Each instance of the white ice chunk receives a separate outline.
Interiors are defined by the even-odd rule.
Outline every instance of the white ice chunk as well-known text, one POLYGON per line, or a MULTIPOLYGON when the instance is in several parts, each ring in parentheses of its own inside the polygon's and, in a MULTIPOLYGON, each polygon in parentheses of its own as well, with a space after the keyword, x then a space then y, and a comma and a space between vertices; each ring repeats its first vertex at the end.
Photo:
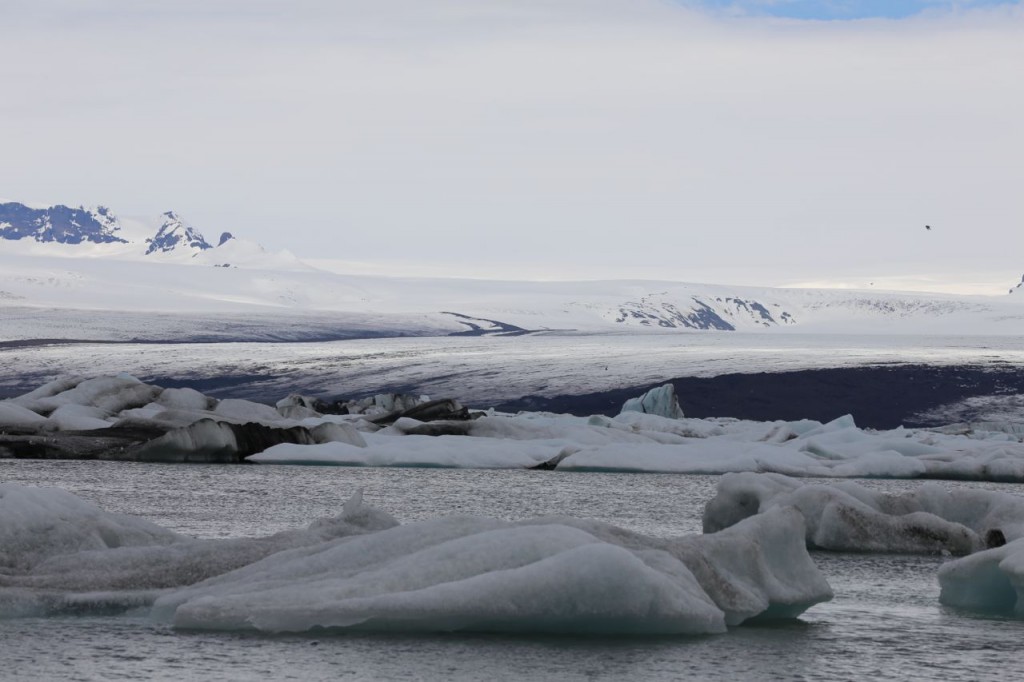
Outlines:
POLYGON ((940 567, 938 576, 941 589, 940 602, 947 605, 977 611, 1009 615, 1024 619, 1024 538, 1010 543, 949 562, 940 567))
POLYGON ((315 464, 357 466, 437 467, 466 468, 526 468, 547 462, 560 453, 562 445, 555 443, 491 439, 456 436, 396 436, 373 434, 365 434, 365 446, 343 441, 313 445, 279 444, 247 458, 249 462, 268 464, 315 464))
POLYGON ((367 447, 366 441, 356 428, 350 424, 346 423, 328 422, 324 422, 310 427, 310 433, 318 444, 329 443, 342 443, 352 445, 358 447, 367 447))
POLYGON ((37 428, 41 426, 47 421, 46 418, 35 412, 10 401, 2 401, 0 404, 0 429, 8 428, 31 429, 37 428))
POLYGON ((143 406, 157 398, 164 389, 145 384, 130 375, 122 374, 114 376, 99 377, 83 380, 70 380, 54 382, 23 396, 11 400, 40 414, 47 414, 65 405, 77 405, 95 408, 107 416, 112 416, 126 409, 143 406))
MULTIPOLYGON (((186 628, 299 632, 316 628, 369 630, 561 632, 627 634, 709 633, 725 631, 724 614, 709 600, 683 565, 664 554, 645 562, 645 556, 599 540, 578 529, 557 525, 511 527, 486 523, 461 536, 452 538, 447 519, 334 543, 330 547, 269 558, 243 572, 245 577, 232 583, 223 578, 210 588, 191 588, 188 599, 173 609, 172 624, 186 628), (403 552, 398 558, 367 564, 366 557, 394 547, 394 534, 406 538, 410 529, 427 542, 422 549, 403 552), (326 571, 310 574, 306 565, 312 556, 326 571)), ((180 598, 172 594, 158 602, 159 609, 180 598)))
POLYGON ((0 617, 114 610, 154 605, 153 615, 178 627, 302 631, 318 628, 433 631, 462 630, 643 634, 718 632, 753 617, 790 617, 832 594, 803 547, 803 518, 792 509, 757 515, 718 535, 672 539, 650 538, 593 520, 542 519, 512 523, 479 517, 453 517, 397 527, 392 517, 364 505, 358 493, 346 503, 341 516, 268 537, 226 540, 194 540, 129 517, 107 514, 65 492, 7 484, 0 487, 0 617))
POLYGON ((40 488, 0 482, 0 572, 27 571, 43 560, 57 555, 69 555, 88 550, 135 546, 162 545, 180 541, 183 537, 144 520, 123 515, 109 513, 65 491, 55 488, 40 488))
POLYGON ((622 406, 620 413, 637 412, 655 415, 671 419, 682 419, 684 415, 676 396, 674 387, 670 382, 661 386, 651 389, 638 397, 627 400, 622 406))
POLYGON ((163 589, 187 585, 249 564, 266 556, 296 547, 320 544, 336 538, 381 530, 395 526, 397 522, 388 514, 362 504, 359 493, 348 501, 339 517, 317 520, 304 529, 286 531, 265 537, 216 540, 199 540, 179 535, 139 519, 107 513, 63 491, 0 484, 0 617, 43 615, 66 612, 111 611, 151 605, 163 589))
POLYGON ((205 411, 211 409, 216 401, 191 388, 168 388, 161 393, 156 402, 160 405, 168 409, 187 411, 205 411))
POLYGON ((279 412, 271 406, 246 400, 236 399, 226 399, 220 401, 212 411, 217 415, 239 423, 250 422, 256 422, 271 425, 276 425, 282 422, 283 418, 279 412))
POLYGON ((831 590, 805 550, 803 518, 793 510, 779 510, 746 521, 718 535, 675 539, 651 538, 596 521, 555 518, 508 523, 479 517, 454 517, 401 526, 383 532, 286 552, 160 598, 153 613, 179 627, 193 629, 252 629, 270 632, 293 632, 320 629, 447 631, 451 630, 631 634, 722 632, 726 624, 738 624, 753 617, 794 617, 815 603, 831 598, 831 590))
POLYGON ((707 439, 681 444, 641 444, 628 446, 612 445, 583 448, 558 464, 558 470, 609 471, 651 471, 694 474, 720 474, 728 472, 773 470, 800 475, 827 475, 829 469, 814 458, 800 452, 762 443, 747 443, 718 439, 707 439))
POLYGON ((111 426, 111 423, 104 418, 108 413, 104 410, 86 405, 72 404, 66 404, 59 407, 51 413, 47 423, 48 428, 63 430, 89 430, 102 429, 111 426))

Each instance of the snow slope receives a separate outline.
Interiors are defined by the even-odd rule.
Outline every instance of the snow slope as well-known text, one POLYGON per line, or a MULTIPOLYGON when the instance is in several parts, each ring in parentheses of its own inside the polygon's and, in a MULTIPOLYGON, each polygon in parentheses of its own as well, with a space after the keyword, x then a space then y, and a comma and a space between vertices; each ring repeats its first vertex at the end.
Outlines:
MULTIPOLYGON (((571 330, 592 333, 667 333, 692 330, 780 331, 870 333, 1016 334, 1024 332, 1024 298, 794 289, 777 289, 640 281, 555 282, 512 282, 346 276, 315 269, 287 254, 269 254, 236 239, 186 258, 173 255, 158 263, 118 254, 96 254, 108 245, 90 245, 90 256, 67 257, 76 246, 0 241, 0 312, 10 308, 88 310, 197 315, 208 313, 305 314, 343 321, 349 316, 429 316, 435 327, 472 334, 571 330)), ((5 324, 0 330, 4 339, 33 338, 31 330, 21 331, 5 324)))
MULTIPOLYGON (((118 340, 116 326, 104 337, 39 335, 31 325, 19 327, 8 310, 107 311, 191 316, 232 314, 329 318, 336 323, 378 321, 375 331, 389 335, 462 332, 469 335, 577 332, 780 331, 870 333, 1018 334, 1024 332, 1024 296, 1011 295, 997 297, 844 290, 780 289, 654 281, 544 282, 409 278, 337 274, 312 267, 286 251, 271 254, 257 244, 225 234, 210 240, 180 215, 170 210, 154 220, 121 219, 106 207, 69 207, 31 208, 14 202, 0 204, 0 311, 6 319, 0 331, 0 340, 48 337, 118 340)), ((68 313, 37 312, 38 322, 68 313)), ((19 312, 19 321, 33 317, 19 312)))

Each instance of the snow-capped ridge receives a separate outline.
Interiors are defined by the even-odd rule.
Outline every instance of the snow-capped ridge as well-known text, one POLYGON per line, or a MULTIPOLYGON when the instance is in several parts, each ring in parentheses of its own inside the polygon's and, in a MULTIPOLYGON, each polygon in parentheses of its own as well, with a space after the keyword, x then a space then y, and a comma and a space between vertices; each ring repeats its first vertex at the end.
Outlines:
POLYGON ((687 298, 669 291, 643 295, 637 300, 623 302, 614 309, 605 312, 604 317, 620 325, 654 328, 732 331, 743 328, 766 328, 789 325, 796 322, 793 314, 783 309, 776 303, 765 303, 732 295, 714 296, 691 295, 687 298))
POLYGON ((107 207, 99 206, 88 208, 81 206, 74 208, 63 205, 57 205, 42 209, 35 209, 16 202, 0 203, 0 239, 13 240, 29 239, 42 243, 74 244, 89 243, 98 244, 129 243, 119 233, 121 229, 118 219, 107 207))
POLYGON ((177 214, 173 211, 167 211, 161 215, 164 219, 155 236, 146 240, 148 246, 145 252, 146 256, 158 252, 167 253, 179 251, 191 252, 193 256, 200 252, 214 248, 195 227, 187 223, 177 214))
POLYGON ((216 244, 211 243, 199 229, 173 210, 166 211, 156 219, 119 218, 110 208, 101 205, 72 208, 64 205, 36 208, 17 202, 0 203, 0 242, 9 253, 24 256, 54 256, 62 258, 115 258, 119 260, 153 260, 232 268, 265 268, 287 270, 307 270, 311 268, 287 251, 269 252, 257 243, 238 238, 230 231, 221 232, 216 244))

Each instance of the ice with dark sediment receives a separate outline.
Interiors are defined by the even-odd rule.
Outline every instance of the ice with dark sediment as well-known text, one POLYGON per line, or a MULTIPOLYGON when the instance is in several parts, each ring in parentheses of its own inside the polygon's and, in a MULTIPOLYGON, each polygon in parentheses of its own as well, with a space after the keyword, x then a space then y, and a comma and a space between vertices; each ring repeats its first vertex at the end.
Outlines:
MULTIPOLYGON (((217 400, 190 389, 166 389, 124 375, 56 380, 27 394, 0 403, 0 456, 95 457, 173 461, 205 461, 362 466, 409 466, 483 468, 538 468, 580 471, 611 471, 719 474, 734 472, 770 472, 799 477, 834 477, 936 478, 1024 482, 1024 442, 1012 423, 936 429, 862 430, 849 415, 825 423, 809 420, 760 422, 726 418, 676 418, 629 410, 612 417, 535 413, 470 412, 453 400, 431 401, 416 396, 380 395, 371 400, 328 403, 295 395, 282 400, 277 407, 238 399, 217 400), (116 447, 105 442, 88 449, 81 439, 85 431, 96 437, 128 439, 116 447), (359 413, 334 414, 351 408, 359 413), (63 433, 79 434, 64 440, 63 433)), ((662 386, 652 404, 669 405, 662 386)))
POLYGON ((833 484, 811 484, 777 474, 734 473, 723 476, 718 483, 716 496, 707 503, 703 517, 704 532, 715 532, 750 517, 778 508, 793 507, 805 517, 808 547, 820 549, 861 552, 945 553, 963 555, 1024 537, 1024 499, 1012 494, 984 490, 946 489, 936 483, 925 483, 913 491, 897 494, 876 492, 851 481, 840 481, 833 484))

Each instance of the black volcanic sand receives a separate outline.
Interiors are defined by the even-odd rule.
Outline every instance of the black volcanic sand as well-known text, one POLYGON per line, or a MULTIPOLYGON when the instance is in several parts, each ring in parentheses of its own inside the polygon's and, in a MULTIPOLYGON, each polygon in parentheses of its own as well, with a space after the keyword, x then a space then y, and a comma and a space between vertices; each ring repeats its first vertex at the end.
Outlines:
POLYGON ((917 414, 972 397, 1024 393, 1024 368, 981 366, 886 365, 882 366, 806 370, 776 373, 732 374, 706 378, 685 377, 667 380, 658 384, 571 396, 544 397, 532 396, 494 406, 501 411, 533 410, 575 414, 581 416, 596 414, 617 415, 623 402, 657 385, 672 383, 686 417, 732 417, 759 421, 811 419, 824 422, 851 413, 858 426, 879 429, 939 426, 943 423, 914 420, 917 414))

